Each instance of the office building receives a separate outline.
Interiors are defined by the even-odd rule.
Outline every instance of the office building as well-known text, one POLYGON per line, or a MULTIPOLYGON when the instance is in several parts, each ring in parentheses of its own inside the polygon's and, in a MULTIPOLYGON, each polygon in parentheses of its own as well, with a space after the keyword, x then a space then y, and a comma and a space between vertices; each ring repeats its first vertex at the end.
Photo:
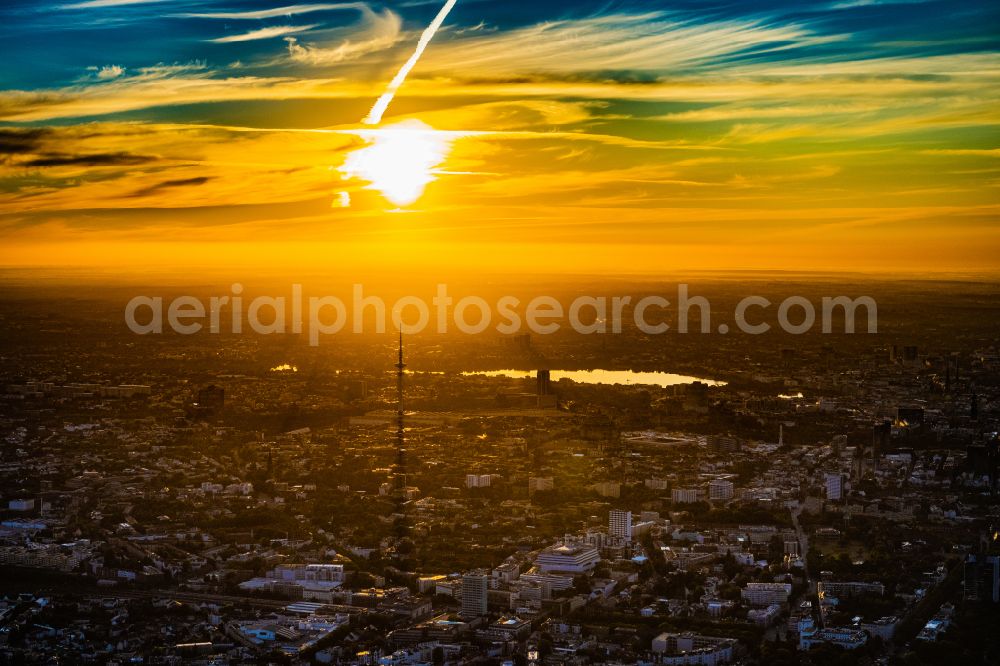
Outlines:
POLYGON ((826 644, 836 646, 848 650, 859 648, 865 645, 868 639, 868 633, 852 627, 830 627, 823 629, 817 629, 811 618, 805 618, 799 622, 799 649, 808 650, 815 645, 826 644))
POLYGON ((488 474, 479 475, 475 474, 467 474, 465 484, 467 488, 482 488, 491 487, 494 479, 500 475, 488 474))
POLYGON ((538 396, 552 395, 550 371, 546 369, 538 369, 536 376, 536 391, 538 396))
POLYGON ((843 476, 839 473, 835 474, 825 474, 825 483, 826 499, 829 501, 839 501, 843 499, 843 476))
POLYGON ((753 582, 747 584, 741 591, 741 595, 744 601, 752 606, 763 607, 774 605, 781 605, 786 603, 791 592, 792 586, 787 583, 777 583, 753 582))
POLYGON ((583 573, 591 571, 599 561, 600 557, 598 549, 590 546, 561 544, 542 550, 536 558, 536 565, 544 572, 583 573))
POLYGON ((892 616, 884 617, 868 622, 862 622, 860 626, 862 630, 870 635, 868 636, 881 638, 883 641, 888 642, 892 640, 899 622, 899 618, 892 616))
POLYGON ((995 555, 971 554, 967 557, 964 567, 964 575, 963 596, 966 601, 977 601, 991 603, 1000 603, 1000 556, 995 555))
POLYGON ((611 510, 609 513, 609 533, 610 535, 622 538, 629 542, 632 540, 632 515, 631 511, 611 510))
POLYGON ((707 443, 709 451, 717 455, 736 453, 740 451, 740 441, 733 437, 717 435, 710 435, 707 439, 707 443))
POLYGON ((672 490, 671 495, 672 502, 676 504, 690 503, 694 503, 698 501, 698 491, 695 489, 688 489, 678 488, 672 490))
POLYGON ((845 581, 824 580, 817 583, 817 590, 821 596, 829 596, 839 598, 850 598, 868 595, 871 596, 884 596, 885 592, 885 588, 884 584, 877 582, 845 581))
POLYGON ((460 614, 463 618, 475 618, 487 615, 488 585, 488 577, 481 573, 470 573, 462 577, 461 605, 460 614))
POLYGON ((554 482, 553 477, 529 477, 528 485, 529 495, 541 491, 549 491, 554 489, 554 482))
POLYGON ((663 633, 653 639, 651 649, 657 656, 657 663, 678 666, 690 665, 714 666, 732 661, 737 643, 736 639, 696 635, 689 633, 663 633))
POLYGON ((725 501, 734 498, 734 484, 729 481, 721 479, 717 479, 709 482, 709 499, 712 501, 725 501))

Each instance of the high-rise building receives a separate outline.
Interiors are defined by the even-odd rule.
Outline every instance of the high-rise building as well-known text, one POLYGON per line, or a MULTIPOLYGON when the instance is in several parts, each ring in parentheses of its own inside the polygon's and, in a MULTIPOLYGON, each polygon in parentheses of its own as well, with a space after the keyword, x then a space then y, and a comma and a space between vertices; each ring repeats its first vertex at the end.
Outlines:
POLYGON ((672 502, 676 504, 689 503, 694 503, 698 501, 698 489, 691 489, 677 488, 672 490, 671 495, 672 502))
POLYGON ((476 474, 467 474, 465 484, 467 488, 483 488, 492 486, 492 481, 499 475, 487 474, 478 475, 476 474))
POLYGON ((966 456, 966 466, 968 471, 978 479, 984 477, 988 479, 990 492, 994 494, 997 490, 998 468, 1000 468, 1000 440, 993 439, 984 444, 975 444, 968 446, 966 456))
POLYGON ((368 389, 367 382, 363 380, 353 380, 347 383, 347 396, 349 400, 362 400, 368 397, 368 389))
POLYGON ((461 604, 460 615, 465 618, 475 618, 487 615, 488 583, 488 576, 482 573, 470 573, 463 575, 462 582, 461 604))
POLYGON ((886 419, 879 423, 874 425, 873 430, 871 450, 871 462, 872 472, 876 473, 878 469, 878 462, 880 458, 889 448, 892 431, 892 422, 886 419))
POLYGON ((609 534, 622 538, 631 543, 632 535, 632 511, 614 510, 609 511, 609 534))
POLYGON ((843 497, 843 476, 838 473, 834 474, 825 474, 825 483, 826 499, 830 501, 840 501, 843 497))
POLYGON ((536 376, 536 387, 537 395, 542 396, 552 394, 551 385, 551 380, 550 371, 546 369, 538 369, 536 376))
POLYGON ((730 436, 714 435, 710 435, 707 439, 707 443, 709 451, 717 455, 722 454, 740 452, 740 443, 738 439, 730 436))
POLYGON ((554 482, 553 477, 529 477, 528 488, 530 494, 541 491, 554 490, 554 482))
POLYGON ((537 406, 543 408, 550 407, 555 407, 559 404, 557 397, 552 389, 550 371, 546 369, 538 369, 536 377, 536 402, 537 406))
POLYGON ((644 484, 647 488, 654 490, 665 490, 669 489, 669 482, 668 480, 656 478, 645 479, 644 484))
POLYGON ((970 554, 967 558, 964 569, 964 600, 969 601, 976 601, 1000 603, 1000 555, 970 554))
POLYGON ((760 582, 752 582, 747 584, 741 591, 742 599, 750 605, 763 607, 774 604, 780 605, 786 603, 791 592, 791 585, 786 583, 760 582))
POLYGON ((716 479, 709 482, 708 486, 709 490, 709 499, 713 501, 723 501, 732 499, 734 496, 734 484, 728 480, 720 479, 716 479))

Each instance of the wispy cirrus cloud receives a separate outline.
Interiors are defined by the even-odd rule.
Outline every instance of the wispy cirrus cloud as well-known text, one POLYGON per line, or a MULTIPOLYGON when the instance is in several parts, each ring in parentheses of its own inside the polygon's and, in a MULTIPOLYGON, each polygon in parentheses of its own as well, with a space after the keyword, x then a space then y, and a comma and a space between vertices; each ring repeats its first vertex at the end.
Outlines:
POLYGON ((318 23, 313 25, 293 26, 275 26, 258 29, 243 33, 205 40, 214 43, 232 43, 266 39, 304 32, 318 28, 318 23))
POLYGON ((425 70, 449 70, 460 61, 462 72, 471 75, 507 77, 528 73, 563 73, 630 71, 679 74, 702 65, 722 65, 726 60, 824 44, 847 39, 847 35, 825 34, 804 24, 781 23, 763 18, 736 19, 702 22, 665 12, 624 13, 545 22, 496 33, 464 33, 436 45, 422 64, 425 70))
MULTIPOLYGON (((449 133, 452 149, 404 230, 372 224, 386 207, 377 193, 337 177, 338 165, 367 138, 355 125, 444 0, 382 3, 292 0, 178 0, 158 3, 133 0, 54 0, 75 11, 7 11, 11 52, 38 69, 9 68, 0 74, 0 120, 48 127, 0 128, 0 260, 21 263, 89 257, 68 239, 90 239, 103 254, 108 239, 125 238, 141 243, 173 242, 181 234, 213 242, 252 237, 244 247, 270 257, 272 240, 302 243, 296 262, 325 242, 323 260, 344 249, 344 239, 378 240, 351 250, 361 264, 404 235, 430 247, 426 257, 441 257, 443 242, 470 241, 453 256, 512 256, 534 246, 543 262, 577 244, 591 244, 613 266, 662 265, 665 257, 772 262, 776 255, 798 262, 870 253, 872 265, 884 266, 887 246, 907 238, 906 263, 935 263, 947 252, 959 264, 974 256, 996 266, 999 72, 993 26, 999 13, 988 3, 967 3, 960 11, 942 12, 945 3, 804 0, 800 3, 681 3, 688 10, 650 11, 643 3, 459 3, 401 90, 390 122, 412 117, 449 133), (330 208, 342 191, 352 206, 330 208), (505 242, 518 252, 497 252, 505 242)), ((218 258, 217 244, 200 256, 218 258)))
MULTIPOLYGON (((976 110, 977 115, 989 114, 996 102, 1000 71, 990 71, 989 56, 976 53, 924 59, 923 75, 917 72, 918 59, 911 62, 889 59, 882 63, 818 67, 807 66, 754 68, 709 80, 688 76, 642 83, 602 80, 526 77, 511 80, 414 78, 407 83, 406 95, 436 101, 439 108, 450 98, 474 97, 483 100, 556 100, 560 99, 611 100, 657 103, 712 105, 714 111, 659 114, 649 119, 678 122, 752 119, 757 111, 761 118, 807 116, 826 106, 855 110, 895 109, 904 116, 933 114, 934 108, 976 110), (949 72, 945 77, 928 76, 937 68, 949 72), (769 73, 781 69, 782 75, 769 73)), ((23 122, 108 114, 153 107, 225 100, 350 99, 371 100, 371 84, 350 78, 300 78, 292 76, 238 76, 210 69, 202 63, 141 68, 118 78, 49 89, 0 91, 0 120, 23 122)), ((439 126, 460 129, 461 115, 437 113, 439 126)), ((503 117, 483 117, 480 129, 511 126, 503 117)), ((851 122, 859 133, 868 131, 861 115, 851 122)))
POLYGON ((402 17, 389 9, 385 9, 381 12, 375 12, 366 5, 361 4, 358 8, 361 12, 361 26, 353 31, 350 37, 344 39, 334 46, 325 46, 301 43, 296 38, 287 38, 288 46, 288 54, 293 61, 315 66, 331 65, 353 60, 362 56, 390 48, 398 43, 402 38, 402 17))
POLYGON ((171 1, 169 0, 86 0, 82 2, 60 5, 60 9, 80 9, 109 8, 132 5, 149 4, 157 4, 171 1))
POLYGON ((91 82, 47 90, 0 90, 0 119, 15 122, 27 122, 60 118, 102 115, 158 106, 194 103, 216 100, 257 100, 320 97, 341 97, 361 94, 358 88, 347 86, 336 87, 334 79, 299 79, 292 77, 233 76, 220 78, 203 63, 160 65, 138 69, 135 74, 101 82, 91 82))
POLYGON ((314 4, 305 4, 293 5, 263 10, 211 12, 192 12, 171 14, 172 17, 235 20, 257 20, 284 17, 316 12, 341 10, 360 9, 368 6, 364 3, 358 2, 344 2, 346 3, 314 4))
POLYGON ((921 4, 935 0, 843 0, 834 2, 828 6, 832 9, 849 9, 861 7, 867 7, 889 5, 921 4))

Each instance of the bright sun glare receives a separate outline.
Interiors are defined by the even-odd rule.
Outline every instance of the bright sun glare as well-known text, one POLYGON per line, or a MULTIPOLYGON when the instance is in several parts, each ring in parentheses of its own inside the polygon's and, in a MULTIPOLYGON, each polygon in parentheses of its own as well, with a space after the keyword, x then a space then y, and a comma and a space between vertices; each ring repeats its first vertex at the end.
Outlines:
POLYGON ((436 179, 435 168, 445 160, 452 139, 447 132, 439 132, 419 120, 409 120, 378 129, 359 131, 359 135, 367 141, 366 145, 350 153, 339 169, 345 179, 357 178, 370 182, 369 188, 377 190, 389 201, 398 206, 406 206, 416 201, 422 194, 427 184, 436 179))

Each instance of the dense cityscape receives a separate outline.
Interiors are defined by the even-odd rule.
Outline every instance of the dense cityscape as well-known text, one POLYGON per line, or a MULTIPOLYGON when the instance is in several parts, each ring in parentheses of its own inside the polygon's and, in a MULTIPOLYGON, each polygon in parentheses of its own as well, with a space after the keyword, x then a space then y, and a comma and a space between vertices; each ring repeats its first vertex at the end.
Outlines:
MULTIPOLYGON (((136 336, 103 312, 121 306, 116 295, 37 297, 14 286, 4 302, 0 563, 0 655, 8 663, 675 664, 858 664, 996 663, 1000 591, 1000 505, 997 501, 1000 416, 1000 350, 984 296, 992 286, 974 286, 940 308, 978 316, 945 318, 932 309, 921 335, 887 295, 878 335, 682 337, 653 342, 632 330, 597 340, 578 335, 347 336, 318 349, 293 336, 136 336)), ((872 286, 906 300, 939 286, 872 286)))
POLYGON ((0 666, 1000 666, 1000 3, 996 0, 546 0, 0 0, 0 96, 0 666))

